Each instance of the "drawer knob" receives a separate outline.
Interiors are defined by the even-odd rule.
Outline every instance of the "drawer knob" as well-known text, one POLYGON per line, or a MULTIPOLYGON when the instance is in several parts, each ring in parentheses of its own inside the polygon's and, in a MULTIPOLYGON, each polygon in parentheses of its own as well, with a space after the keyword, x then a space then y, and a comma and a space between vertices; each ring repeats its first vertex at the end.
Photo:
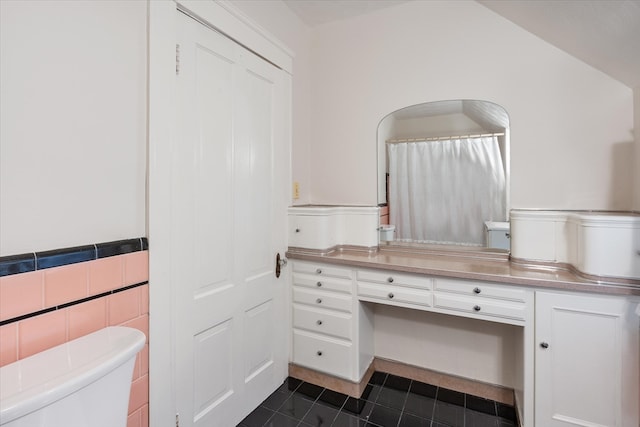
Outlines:
POLYGON ((481 309, 482 308, 478 305, 476 305, 472 308, 477 312, 479 312, 481 309))
POLYGON ((393 277, 388 277, 387 281, 389 282, 387 283, 393 283, 394 280, 393 277))
POLYGON ((546 349, 550 346, 549 345, 547 342, 541 342, 540 345, 541 348, 546 349))
POLYGON ((316 284, 317 287, 321 287, 322 285, 322 284, 319 280, 316 284))
POLYGON ((320 356, 322 356, 323 352, 321 351, 317 351, 317 355, 320 356))
POLYGON ((388 296, 391 300, 392 299, 394 298, 394 294, 393 293, 389 293, 388 296))
POLYGON ((295 231, 297 233, 299 233, 301 230, 298 228, 296 228, 295 231))
POLYGON ((319 268, 315 270, 317 271, 316 272, 317 274, 321 274, 322 272, 323 271, 319 268))
POLYGON ((317 298, 316 301, 317 304, 321 304, 322 303, 322 299, 321 298, 317 298))
POLYGON ((481 289, 477 287, 476 286, 473 290, 474 293, 479 294, 481 293, 481 289))
POLYGON ((323 324, 322 320, 317 320, 317 325, 322 325, 323 324))

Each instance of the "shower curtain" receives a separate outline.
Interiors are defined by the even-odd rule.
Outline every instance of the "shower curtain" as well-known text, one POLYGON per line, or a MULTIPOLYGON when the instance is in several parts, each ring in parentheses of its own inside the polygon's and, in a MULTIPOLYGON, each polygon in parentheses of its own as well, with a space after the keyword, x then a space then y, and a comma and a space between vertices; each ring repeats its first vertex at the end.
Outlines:
POLYGON ((484 246, 484 221, 505 221, 506 214, 505 185, 505 174, 497 137, 485 137, 387 144, 389 167, 389 195, 390 223, 395 225, 397 241, 484 246))

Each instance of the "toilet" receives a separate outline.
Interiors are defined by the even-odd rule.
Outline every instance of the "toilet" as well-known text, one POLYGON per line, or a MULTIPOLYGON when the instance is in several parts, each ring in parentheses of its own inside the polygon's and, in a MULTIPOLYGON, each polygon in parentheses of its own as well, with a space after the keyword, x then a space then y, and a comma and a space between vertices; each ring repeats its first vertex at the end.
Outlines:
POLYGON ((147 337, 139 330, 126 327, 108 327, 0 368, 0 427, 126 427, 130 389, 136 355, 144 346, 147 337))

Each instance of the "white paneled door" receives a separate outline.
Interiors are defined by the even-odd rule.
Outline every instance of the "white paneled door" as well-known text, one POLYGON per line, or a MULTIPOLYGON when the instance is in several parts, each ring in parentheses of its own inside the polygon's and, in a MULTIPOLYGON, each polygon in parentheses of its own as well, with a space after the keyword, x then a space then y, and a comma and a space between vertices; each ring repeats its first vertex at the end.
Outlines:
POLYGON ((535 427, 638 427, 638 417, 639 363, 638 318, 634 312, 637 304, 627 297, 541 292, 536 292, 536 329, 535 334, 537 343, 535 367, 535 427))
POLYGON ((285 281, 275 277, 276 254, 286 249, 285 229, 289 163, 287 133, 290 81, 287 74, 219 33, 178 11, 177 132, 172 155, 171 270, 174 307, 174 375, 177 409, 181 426, 234 426, 283 382, 286 376, 287 360, 285 281))

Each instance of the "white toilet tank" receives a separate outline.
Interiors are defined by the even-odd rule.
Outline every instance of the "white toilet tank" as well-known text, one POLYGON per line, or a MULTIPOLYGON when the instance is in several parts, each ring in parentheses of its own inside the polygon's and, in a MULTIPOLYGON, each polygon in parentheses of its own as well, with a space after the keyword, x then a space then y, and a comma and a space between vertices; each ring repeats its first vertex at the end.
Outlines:
POLYGON ((145 344, 146 336, 138 330, 126 327, 109 327, 0 368, 0 426, 8 427, 126 427, 129 397, 135 357, 145 344))

